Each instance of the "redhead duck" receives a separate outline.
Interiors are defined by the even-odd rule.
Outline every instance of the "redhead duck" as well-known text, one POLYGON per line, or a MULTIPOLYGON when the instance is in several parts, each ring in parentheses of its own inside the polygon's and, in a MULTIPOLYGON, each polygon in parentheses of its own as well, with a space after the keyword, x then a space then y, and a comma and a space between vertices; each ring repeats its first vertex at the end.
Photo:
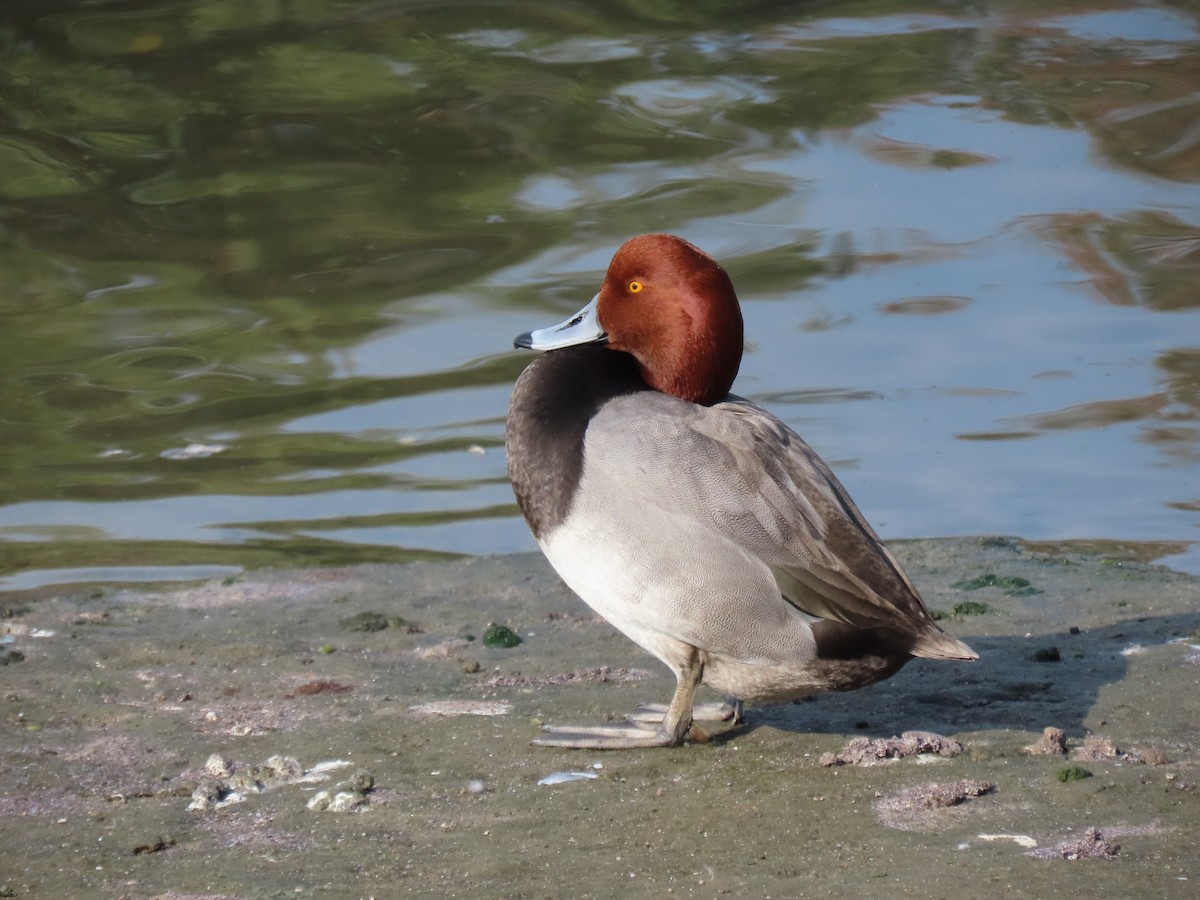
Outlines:
POLYGON ((738 299, 727 273, 705 252, 675 235, 650 234, 632 238, 615 253, 598 295, 562 325, 519 335, 515 347, 548 351, 529 364, 515 385, 507 420, 508 469, 517 501, 541 549, 564 582, 601 616, 672 669, 677 679, 675 694, 656 725, 638 721, 579 727, 547 727, 537 745, 607 749, 680 745, 692 729, 697 688, 702 682, 736 699, 723 717, 740 716, 741 701, 778 701, 858 688, 891 677, 912 657, 972 661, 978 654, 935 624, 910 580, 822 459, 791 429, 768 411, 729 392, 740 365, 744 332, 738 299))

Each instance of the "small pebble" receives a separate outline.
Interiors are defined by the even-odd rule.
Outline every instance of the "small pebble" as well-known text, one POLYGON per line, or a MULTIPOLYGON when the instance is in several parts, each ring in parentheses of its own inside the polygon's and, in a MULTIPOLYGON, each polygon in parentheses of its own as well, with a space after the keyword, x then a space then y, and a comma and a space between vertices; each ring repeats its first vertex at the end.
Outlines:
POLYGON ((200 782, 191 794, 192 801, 186 809, 193 810, 204 810, 209 808, 222 798, 224 790, 217 782, 206 780, 200 782))
POLYGON ((304 775, 304 768, 296 758, 279 755, 273 755, 266 760, 263 767, 272 780, 281 781, 293 781, 304 775))
POLYGON ((1054 727, 1046 727, 1038 741, 1025 747, 1024 752, 1033 755, 1065 755, 1067 751, 1065 733, 1062 729, 1054 727))
POLYGON ((228 782, 228 787, 229 791, 243 794, 248 793, 260 793, 265 790, 265 785, 260 781, 250 772, 246 771, 242 771, 231 776, 228 782))
POLYGON ((212 754, 206 761, 204 767, 205 773, 214 778, 228 778, 233 772, 233 761, 224 757, 219 754, 212 754))
POLYGON ((1120 755, 1120 750, 1112 739, 1101 735, 1088 735, 1081 746, 1075 749, 1072 758, 1076 760, 1091 761, 1101 761, 1115 759, 1120 755))
POLYGON ((1167 755, 1160 748, 1150 747, 1135 754, 1137 761, 1143 764, 1151 766, 1159 766, 1166 765, 1169 761, 1167 755))
POLYGON ((899 736, 884 739, 852 738, 839 754, 829 752, 821 754, 817 763, 824 768, 843 764, 860 765, 872 765, 882 761, 923 754, 935 754, 942 757, 956 756, 964 750, 959 742, 931 732, 908 731, 899 736))
POLYGON ((315 811, 348 812, 366 805, 366 798, 361 792, 350 790, 325 789, 317 792, 307 803, 307 808, 315 811))

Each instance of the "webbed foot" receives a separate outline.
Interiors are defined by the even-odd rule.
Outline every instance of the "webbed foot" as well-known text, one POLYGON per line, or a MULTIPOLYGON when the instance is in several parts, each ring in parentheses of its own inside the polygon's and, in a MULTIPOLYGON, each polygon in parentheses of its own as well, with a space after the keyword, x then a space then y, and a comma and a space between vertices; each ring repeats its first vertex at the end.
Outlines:
MULTIPOLYGON (((694 696, 702 679, 703 665, 699 652, 690 647, 690 652, 677 672, 677 686, 670 705, 662 707, 638 707, 646 712, 640 717, 636 714, 625 722, 588 726, 543 726, 543 735, 531 742, 536 745, 582 749, 606 750, 680 746, 690 736, 701 743, 710 739, 704 731, 693 726, 694 696)), ((740 704, 736 704, 720 719, 727 720, 740 712, 740 704)))
POLYGON ((543 735, 531 742, 535 745, 577 749, 610 750, 676 746, 682 743, 686 734, 678 738, 661 726, 651 727, 632 721, 587 726, 543 726, 543 735))
MULTIPOLYGON (((735 725, 743 724, 745 720, 742 700, 731 698, 723 702, 702 703, 694 705, 692 715, 694 721, 725 722, 735 725)), ((662 721, 669 709, 668 705, 655 703, 643 703, 627 718, 631 721, 656 724, 662 721)))

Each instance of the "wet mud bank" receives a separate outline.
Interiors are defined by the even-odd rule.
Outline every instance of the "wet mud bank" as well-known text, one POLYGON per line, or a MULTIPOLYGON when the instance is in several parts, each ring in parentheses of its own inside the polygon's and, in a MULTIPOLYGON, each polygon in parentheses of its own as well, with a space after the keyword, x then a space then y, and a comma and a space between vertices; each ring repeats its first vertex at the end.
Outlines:
POLYGON ((0 594, 0 896, 128 897, 653 896, 1043 896, 1069 891, 1116 896, 1192 897, 1200 879, 1194 839, 1200 827, 1200 578, 1094 555, 1043 552, 1011 540, 904 541, 893 545, 945 627, 981 652, 978 664, 915 661, 891 680, 864 691, 750 710, 744 727, 712 727, 709 741, 675 749, 595 753, 530 747, 541 722, 596 722, 669 697, 674 682, 660 665, 591 614, 534 555, 328 570, 266 570, 200 585, 59 588, 0 594))

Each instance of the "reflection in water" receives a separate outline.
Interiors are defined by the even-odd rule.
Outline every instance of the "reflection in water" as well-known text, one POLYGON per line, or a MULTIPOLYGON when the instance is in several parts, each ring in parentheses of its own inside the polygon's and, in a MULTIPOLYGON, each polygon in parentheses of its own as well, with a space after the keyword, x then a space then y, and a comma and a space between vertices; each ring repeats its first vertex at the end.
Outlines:
POLYGON ((1197 570, 1200 515, 1200 67, 1200 19, 1167 5, 953 6, 864 17, 856 5, 667 14, 658 4, 588 2, 554 9, 447 3, 419 7, 347 0, 142 3, 133 8, 50 0, 9 10, 0 29, 0 325, 0 455, 7 475, 0 513, 1 574, 53 581, 38 569, 191 566, 378 560, 423 553, 529 550, 504 474, 503 419, 510 386, 527 359, 508 350, 512 335, 569 314, 594 292, 613 249, 632 233, 677 231, 719 257, 739 285, 750 343, 737 390, 771 405, 836 464, 871 519, 889 536, 1003 533, 1044 541, 1103 538, 1137 542, 1197 570))
POLYGON ((1142 306, 1165 311, 1200 308, 1200 240, 1200 228, 1186 224, 1174 216, 1156 212, 1145 212, 1115 220, 1104 218, 1093 213, 1065 213, 1048 218, 1045 233, 1057 243, 1074 266, 1084 274, 1090 287, 1102 299, 1115 305, 1142 306))

